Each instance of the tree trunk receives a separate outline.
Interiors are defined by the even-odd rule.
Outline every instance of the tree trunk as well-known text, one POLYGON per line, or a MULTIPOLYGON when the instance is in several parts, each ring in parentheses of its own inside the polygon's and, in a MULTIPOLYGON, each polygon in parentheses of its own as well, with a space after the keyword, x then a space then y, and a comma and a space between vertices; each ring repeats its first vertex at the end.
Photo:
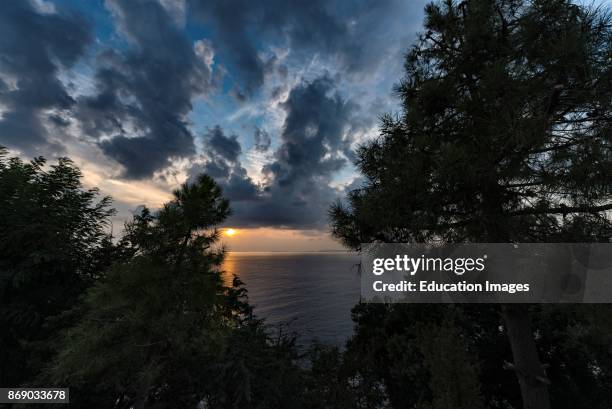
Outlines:
POLYGON ((150 387, 151 383, 150 379, 145 378, 142 383, 135 401, 131 409, 145 409, 149 394, 150 387))
MULTIPOLYGON (((550 409, 550 399, 548 391, 549 382, 539 357, 527 306, 523 304, 505 304, 500 307, 505 324, 508 338, 510 344, 514 361, 512 366, 517 376, 519 382, 523 404, 523 409, 550 409)), ((484 195, 483 221, 486 227, 488 243, 510 243, 509 228, 512 222, 510 218, 505 215, 502 202, 503 190, 495 179, 484 195)))
POLYGON ((530 318, 528 313, 527 306, 518 304, 507 304, 502 306, 502 313, 505 323, 508 337, 511 347, 514 360, 514 369, 517 375, 521 391, 523 403, 523 409, 550 409, 550 399, 547 385, 549 382, 540 360, 531 326, 530 318))

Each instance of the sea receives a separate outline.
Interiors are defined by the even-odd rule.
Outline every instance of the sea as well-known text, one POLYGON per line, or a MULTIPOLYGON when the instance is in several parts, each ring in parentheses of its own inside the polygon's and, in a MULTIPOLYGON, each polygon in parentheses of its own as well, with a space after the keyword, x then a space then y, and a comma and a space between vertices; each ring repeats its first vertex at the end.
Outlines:
POLYGON ((351 309, 358 303, 360 296, 360 279, 358 269, 359 256, 355 252, 229 252, 223 266, 225 280, 228 284, 234 275, 238 276, 245 284, 250 302, 257 316, 264 319, 270 331, 275 332, 279 330, 296 335, 298 344, 302 347, 307 347, 315 341, 327 344, 342 347, 352 333, 351 309))

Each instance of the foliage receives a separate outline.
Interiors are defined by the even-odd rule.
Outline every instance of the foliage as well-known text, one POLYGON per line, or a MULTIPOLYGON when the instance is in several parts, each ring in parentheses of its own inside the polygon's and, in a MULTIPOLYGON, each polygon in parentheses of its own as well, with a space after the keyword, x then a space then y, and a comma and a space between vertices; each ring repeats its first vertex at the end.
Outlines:
MULTIPOLYGON (((612 103, 612 27, 609 10, 588 8, 562 0, 478 0, 459 2, 447 0, 426 6, 425 31, 405 59, 405 76, 396 87, 403 111, 397 116, 387 115, 382 118, 380 137, 358 148, 356 164, 365 179, 361 187, 349 193, 345 203, 338 203, 331 208, 332 233, 347 246, 356 249, 366 242, 610 242, 612 235, 610 212, 612 208, 612 103)), ((384 383, 393 407, 417 407, 421 399, 415 391, 425 391, 424 401, 435 407, 441 396, 428 381, 437 377, 431 362, 426 359, 417 333, 429 322, 431 332, 442 327, 464 339, 468 353, 455 361, 470 360, 480 381, 480 391, 487 408, 521 407, 521 396, 510 364, 515 358, 503 336, 508 333, 506 323, 493 306, 456 306, 461 313, 445 324, 446 306, 385 306, 363 305, 356 308, 357 331, 347 351, 361 357, 376 379, 384 383)), ((602 348, 599 339, 607 339, 612 328, 602 312, 607 307, 543 307, 516 307, 530 314, 535 343, 547 368, 552 407, 605 407, 612 397, 606 383, 612 373, 611 350, 602 348)))
POLYGON ((381 382, 370 383, 371 377, 365 376, 362 372, 364 368, 360 360, 348 355, 336 346, 328 346, 315 343, 308 352, 308 357, 310 361, 310 366, 304 375, 306 393, 305 398, 306 408, 318 408, 349 409, 357 408, 370 409, 387 407, 386 395, 381 382))
POLYGON ((431 4, 426 9, 425 33, 406 57, 406 75, 396 88, 404 111, 397 119, 387 114, 382 121, 380 138, 364 145, 358 151, 357 165, 367 181, 348 196, 348 208, 339 204, 332 208, 334 234, 354 249, 364 242, 489 241, 609 241, 612 230, 609 217, 612 167, 611 138, 611 25, 607 11, 592 11, 561 0, 476 0, 458 4, 450 1, 431 4))
POLYGON ((296 356, 293 340, 283 337, 274 342, 266 331, 264 324, 253 316, 242 284, 236 277, 229 288, 223 284, 220 268, 224 253, 216 244, 219 235, 215 226, 222 222, 230 212, 228 201, 222 197, 220 189, 210 177, 202 175, 193 184, 186 184, 174 192, 174 198, 155 213, 145 208, 126 225, 126 233, 118 244, 117 261, 106 275, 88 291, 78 324, 67 332, 52 364, 39 378, 41 384, 71 385, 71 399, 78 407, 154 408, 195 407, 199 405, 218 408, 254 408, 279 407, 283 402, 300 397, 299 369, 295 363, 296 356))
POLYGON ((48 345, 54 334, 68 324, 61 314, 75 303, 80 295, 110 262, 109 243, 105 230, 109 217, 113 214, 108 197, 99 198, 97 189, 84 190, 80 182, 81 174, 69 159, 61 158, 58 163, 49 167, 43 158, 37 158, 27 163, 17 158, 6 158, 7 151, 0 147, 0 328, 0 385, 17 386, 29 380, 39 367, 49 356, 48 345))
MULTIPOLYGON (((411 408, 429 404, 440 397, 441 389, 431 381, 439 376, 448 377, 437 383, 457 386, 476 377, 482 399, 488 408, 522 408, 521 398, 513 371, 508 369, 508 363, 512 361, 512 353, 508 344, 499 312, 484 305, 426 305, 398 305, 362 304, 355 307, 353 313, 356 328, 344 354, 346 360, 354 361, 359 372, 370 385, 381 384, 393 408, 411 408), (435 352, 435 344, 441 349, 430 357, 440 357, 439 370, 428 363, 427 352, 435 352), (424 340, 423 334, 435 335, 424 340)), ((612 397, 612 354, 610 350, 612 327, 610 308, 604 305, 551 305, 532 307, 535 331, 539 334, 538 347, 547 366, 547 373, 550 383, 552 405, 556 408, 605 408, 612 397)))
POLYGON ((218 232, 215 227, 229 215, 229 204, 213 180, 204 175, 174 192, 174 199, 155 212, 143 207, 125 227, 125 232, 116 243, 104 231, 112 213, 109 197, 96 202, 97 190, 82 189, 79 171, 67 158, 48 168, 40 157, 27 164, 15 158, 0 160, 1 215, 2 325, 2 385, 70 386, 72 407, 121 408, 164 408, 187 407, 229 408, 273 408, 290 406, 300 408, 380 407, 361 403, 368 401, 369 385, 354 380, 338 348, 319 347, 299 354, 294 335, 275 334, 253 315, 243 283, 236 276, 230 286, 223 283, 220 265, 225 254, 217 244, 218 232))

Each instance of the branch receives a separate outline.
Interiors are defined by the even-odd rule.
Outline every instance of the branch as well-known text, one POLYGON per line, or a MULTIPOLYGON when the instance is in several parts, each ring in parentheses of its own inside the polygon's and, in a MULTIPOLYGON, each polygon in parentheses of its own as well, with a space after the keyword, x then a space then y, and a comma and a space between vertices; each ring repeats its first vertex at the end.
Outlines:
POLYGON ((525 183, 520 183, 514 184, 502 185, 502 187, 509 188, 519 188, 524 187, 539 186, 545 184, 542 182, 527 182, 525 183))
POLYGON ((612 203, 604 205, 598 206, 568 206, 562 205, 558 207, 550 208, 546 208, 540 209, 534 208, 522 209, 514 212, 508 213, 512 216, 521 215, 553 214, 581 213, 597 213, 602 212, 608 210, 612 210, 612 203))
POLYGON ((165 342, 165 340, 162 340, 158 341, 145 344, 134 344, 135 347, 143 348, 147 348, 153 346, 158 345, 164 342, 165 342))
POLYGON ((583 142, 581 141, 577 141, 575 142, 571 142, 546 148, 539 149, 528 152, 528 154, 537 154, 542 153, 559 150, 565 149, 576 145, 578 145, 583 142))

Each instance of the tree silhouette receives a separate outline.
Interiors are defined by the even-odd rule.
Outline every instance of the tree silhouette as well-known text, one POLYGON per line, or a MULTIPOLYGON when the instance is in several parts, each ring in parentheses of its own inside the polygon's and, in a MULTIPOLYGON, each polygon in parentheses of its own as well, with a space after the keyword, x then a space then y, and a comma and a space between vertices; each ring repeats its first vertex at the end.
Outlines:
MULTIPOLYGON (((609 242, 612 234, 609 212, 612 208, 612 109, 611 18, 607 9, 590 9, 562 0, 475 0, 458 3, 451 0, 427 5, 424 33, 405 59, 405 76, 396 88, 402 104, 402 115, 382 117, 380 138, 359 148, 356 164, 366 180, 361 188, 348 193, 347 204, 336 204, 331 210, 333 233, 348 246, 359 249, 360 243, 375 241, 384 242, 609 242)), ((549 409, 548 380, 537 351, 527 306, 522 305, 502 306, 505 328, 512 350, 524 408, 549 409)))
POLYGON ((81 174, 68 158, 48 167, 42 157, 26 163, 16 158, 5 159, 6 150, 0 151, 0 365, 0 382, 8 386, 69 386, 72 407, 118 408, 168 408, 201 406, 219 408, 272 408, 290 406, 297 408, 354 407, 361 396, 368 396, 369 388, 355 388, 341 368, 339 350, 314 354, 297 351, 295 335, 272 331, 252 313, 243 284, 236 276, 230 286, 221 279, 220 265, 224 256, 216 228, 229 214, 229 204, 213 180, 204 175, 174 191, 174 199, 155 212, 143 207, 125 226, 125 233, 116 241, 105 232, 110 214, 110 197, 97 201, 98 191, 82 189, 81 174), (312 356, 312 371, 299 367, 298 362, 312 356))
POLYGON ((208 176, 201 176, 195 183, 184 185, 174 192, 174 199, 154 213, 145 208, 126 225, 126 233, 120 244, 122 256, 105 277, 94 285, 86 296, 83 315, 77 326, 68 331, 53 365, 41 379, 73 385, 76 400, 85 406, 87 402, 100 407, 126 407, 142 408, 149 402, 170 400, 179 406, 187 402, 195 406, 202 396, 193 391, 206 391, 202 384, 214 375, 204 363, 217 361, 227 334, 238 322, 240 309, 232 310, 226 300, 229 293, 222 283, 218 268, 223 256, 222 250, 213 248, 219 233, 214 227, 229 215, 229 202, 221 196, 220 188, 208 176))
POLYGON ((232 408, 276 407, 292 399, 299 400, 301 388, 293 338, 280 337, 273 341, 266 331, 263 322, 254 317, 241 282, 236 277, 230 287, 223 284, 220 267, 225 250, 218 245, 219 231, 215 228, 230 214, 229 201, 222 196, 221 188, 209 177, 201 174, 195 182, 183 184, 174 194, 174 198, 155 213, 144 207, 126 226, 126 232, 117 245, 116 261, 108 272, 87 293, 83 306, 78 307, 79 322, 65 333, 54 360, 38 378, 38 383, 71 385, 71 402, 82 407, 145 408, 195 407, 205 403, 206 407, 232 408))
POLYGON ((49 346, 57 332, 72 322, 61 314, 72 307, 80 296, 110 261, 112 256, 108 251, 111 247, 105 228, 114 211, 109 208, 110 198, 104 197, 98 200, 98 191, 83 189, 80 182, 81 174, 69 159, 63 158, 49 168, 42 157, 26 163, 17 158, 6 158, 7 151, 0 146, 0 327, 0 384, 17 386, 31 379, 42 363, 49 359, 51 354, 49 346))

